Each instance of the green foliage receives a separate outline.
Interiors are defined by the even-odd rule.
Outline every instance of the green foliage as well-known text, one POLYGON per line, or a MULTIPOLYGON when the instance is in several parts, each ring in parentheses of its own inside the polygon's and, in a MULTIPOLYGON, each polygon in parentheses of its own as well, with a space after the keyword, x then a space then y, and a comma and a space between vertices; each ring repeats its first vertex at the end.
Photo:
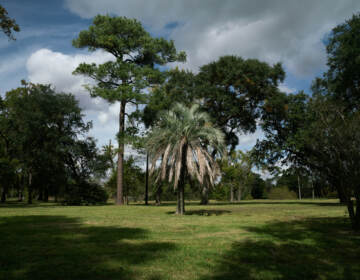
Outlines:
POLYGON ((251 183, 250 181, 251 187, 250 186, 251 192, 251 197, 254 199, 263 199, 268 198, 265 181, 261 178, 259 174, 253 173, 251 179, 251 183))
POLYGON ((15 40, 14 36, 13 36, 12 32, 18 32, 20 31, 20 27, 19 26, 14 19, 11 19, 8 15, 8 13, 6 9, 1 5, 0 6, 0 28, 6 35, 9 39, 14 40, 15 40))
POLYGON ((238 194, 237 199, 240 200, 245 197, 249 195, 252 189, 253 185, 253 177, 254 175, 251 171, 253 164, 249 153, 245 153, 239 150, 230 153, 227 158, 223 158, 220 162, 221 170, 221 185, 227 189, 226 193, 230 195, 229 196, 231 201, 234 197, 235 190, 238 194))
MULTIPOLYGON (((1 102, 0 121, 1 132, 0 137, 0 160, 9 163, 14 167, 5 169, 10 171, 19 191, 27 187, 28 195, 30 204, 35 192, 43 199, 47 200, 48 196, 52 195, 57 197, 64 196, 69 190, 68 184, 79 185, 86 184, 90 179, 94 180, 104 175, 108 165, 104 157, 99 154, 94 139, 85 136, 92 124, 82 121, 82 114, 77 102, 72 94, 56 93, 50 85, 30 84, 24 83, 24 87, 19 88, 6 93, 5 99, 1 102)), ((6 184, 7 187, 14 187, 14 183, 0 175, 0 185, 6 184)))
POLYGON ((106 203, 109 197, 106 191, 103 187, 98 184, 93 182, 82 181, 80 182, 75 182, 68 185, 65 195, 63 203, 67 205, 89 205, 102 204, 106 203))
POLYGON ((297 197, 296 193, 292 191, 291 191, 286 187, 273 187, 268 193, 268 199, 277 200, 283 200, 296 199, 297 197))
MULTIPOLYGON (((145 177, 144 171, 137 165, 134 157, 130 156, 130 157, 124 160, 124 196, 133 201, 137 201, 142 199, 144 195, 144 191, 145 177)), ((116 196, 116 184, 117 174, 116 169, 113 169, 110 177, 106 183, 105 182, 105 187, 111 198, 116 196)))
POLYGON ((235 56, 224 56, 213 62, 201 67, 197 77, 199 85, 197 91, 197 98, 201 99, 204 105, 205 110, 209 113, 216 123, 216 125, 222 129, 226 135, 226 143, 234 149, 238 142, 237 136, 235 132, 254 132, 256 128, 256 120, 262 115, 259 109, 266 100, 270 100, 278 94, 278 84, 283 81, 285 77, 285 73, 280 63, 271 66, 255 59, 245 59, 235 56))
POLYGON ((199 74, 196 75, 188 71, 175 69, 167 72, 167 76, 164 84, 154 89, 149 96, 149 101, 144 111, 144 122, 148 126, 154 123, 157 113, 162 110, 169 110, 174 103, 179 102, 189 105, 200 100, 201 109, 209 113, 213 123, 223 131, 225 135, 226 144, 234 149, 238 142, 238 137, 236 132, 253 132, 256 128, 256 121, 261 115, 261 108, 266 101, 271 99, 278 94, 278 83, 284 80, 285 74, 280 64, 272 66, 254 59, 245 60, 240 57, 234 56, 224 56, 213 62, 201 67, 199 74))
POLYGON ((327 72, 324 73, 322 78, 316 79, 313 84, 313 91, 319 94, 330 94, 332 98, 340 102, 346 106, 348 110, 355 108, 359 109, 360 103, 360 38, 359 34, 360 30, 360 14, 359 13, 352 15, 352 18, 337 26, 332 31, 328 39, 327 49, 328 59, 327 63, 329 68, 327 72))
POLYGON ((176 103, 182 103, 187 106, 191 106, 196 98, 196 81, 195 79, 196 75, 189 71, 181 70, 176 68, 165 72, 166 78, 164 82, 158 86, 153 87, 149 94, 148 101, 144 109, 142 119, 146 127, 149 127, 155 124, 159 113, 166 110, 170 110, 174 105, 176 103))

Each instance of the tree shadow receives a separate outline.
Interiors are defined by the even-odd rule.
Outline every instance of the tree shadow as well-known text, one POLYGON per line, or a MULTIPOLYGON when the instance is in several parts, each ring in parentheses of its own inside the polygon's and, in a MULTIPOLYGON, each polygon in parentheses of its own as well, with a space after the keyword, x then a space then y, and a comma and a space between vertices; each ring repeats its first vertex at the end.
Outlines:
POLYGON ((327 279, 331 280, 340 279, 360 279, 360 234, 352 232, 347 218, 319 218, 293 222, 280 222, 269 224, 263 227, 247 227, 248 232, 257 234, 255 238, 233 243, 231 248, 226 254, 219 257, 218 265, 212 275, 207 275, 202 279, 249 279, 253 280, 258 279, 327 279))
POLYGON ((28 202, 22 201, 24 202, 12 201, 8 201, 4 203, 0 203, 0 209, 3 208, 30 208, 43 207, 47 207, 51 208, 61 206, 61 204, 60 203, 50 202, 43 202, 33 201, 33 203, 31 204, 26 203, 28 202))
POLYGON ((45 202, 34 200, 32 204, 29 204, 25 201, 20 202, 18 201, 8 201, 4 203, 0 203, 0 209, 3 208, 39 208, 37 207, 45 208, 49 208, 69 206, 80 206, 78 207, 85 206, 90 206, 94 207, 101 206, 110 206, 115 204, 113 203, 108 203, 110 202, 93 204, 73 205, 68 205, 62 202, 55 202, 53 201, 45 202))
MULTIPOLYGON (((231 213, 231 211, 227 210, 214 210, 203 209, 199 210, 193 210, 185 211, 185 215, 189 215, 206 216, 219 216, 225 214, 231 213)), ((166 214, 175 214, 175 211, 168 211, 170 212, 166 212, 166 214)))
POLYGON ((238 205, 238 206, 245 205, 304 205, 325 206, 345 206, 339 202, 327 202, 313 201, 315 202, 307 201, 301 201, 297 200, 289 201, 268 201, 266 199, 259 201, 260 200, 251 201, 253 200, 243 201, 230 202, 226 201, 217 201, 208 205, 212 205, 214 206, 218 205, 220 206, 231 205, 235 206, 238 205))
MULTIPOLYGON (((152 260, 165 257, 168 251, 176 249, 174 244, 166 242, 159 242, 147 241, 148 231, 140 228, 112 227, 104 227, 84 225, 79 219, 62 216, 14 216, 0 219, 0 279, 14 280, 19 279, 128 279, 138 278, 140 273, 136 268, 152 260)), ((148 277, 152 277, 150 272, 148 277)))
MULTIPOLYGON (((344 204, 337 202, 322 202, 318 200, 312 201, 302 201, 298 200, 288 201, 269 201, 265 199, 260 201, 259 200, 251 201, 253 200, 245 201, 238 201, 234 202, 224 201, 212 201, 207 205, 212 206, 233 206, 240 205, 238 206, 245 205, 305 205, 324 206, 328 206, 343 207, 344 204)), ((163 207, 172 206, 176 206, 176 201, 166 201, 157 206, 155 203, 149 203, 148 207, 149 206, 163 207)), ((205 206, 200 204, 200 201, 186 201, 185 204, 187 206, 205 206)), ((129 204, 132 206, 144 206, 144 204, 129 204)))
POLYGON ((305 205, 324 206, 343 206, 345 205, 339 202, 325 202, 313 201, 315 202, 307 201, 298 201, 300 200, 294 201, 269 201, 263 200, 265 201, 252 201, 254 202, 248 201, 243 201, 237 202, 234 204, 243 205, 257 205, 261 204, 278 205, 305 205))

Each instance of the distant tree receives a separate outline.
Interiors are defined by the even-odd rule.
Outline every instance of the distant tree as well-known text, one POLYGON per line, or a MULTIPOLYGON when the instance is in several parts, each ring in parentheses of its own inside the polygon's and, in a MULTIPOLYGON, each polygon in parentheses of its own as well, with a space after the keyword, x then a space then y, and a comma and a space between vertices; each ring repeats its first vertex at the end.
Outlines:
POLYGON ((10 40, 15 40, 15 38, 12 33, 13 32, 18 32, 20 31, 20 27, 19 26, 14 19, 11 19, 8 15, 8 13, 6 9, 1 5, 0 6, 0 29, 2 29, 2 30, 10 40))
POLYGON ((222 132, 211 124, 209 116, 205 113, 199 111, 199 105, 193 105, 190 109, 178 103, 169 111, 163 114, 156 125, 149 134, 147 145, 152 158, 152 169, 156 167, 156 162, 160 159, 161 163, 159 175, 159 179, 164 180, 167 176, 169 181, 174 183, 174 189, 177 189, 177 194, 178 200, 176 213, 181 215, 185 213, 184 200, 184 190, 186 174, 188 174, 203 184, 213 185, 216 178, 219 172, 217 164, 213 157, 210 154, 208 147, 219 153, 223 153, 224 147, 223 136, 222 132))
POLYGON ((230 201, 234 203, 235 197, 235 193, 237 189, 237 200, 240 201, 245 196, 251 192, 252 183, 251 183, 253 175, 251 171, 253 165, 251 161, 250 154, 239 151, 234 151, 221 161, 221 166, 222 176, 221 183, 229 187, 230 197, 230 201))
POLYGON ((78 37, 73 41, 73 45, 78 48, 88 48, 90 52, 100 49, 106 51, 114 56, 114 60, 100 65, 81 63, 73 73, 87 76, 95 80, 97 84, 94 86, 86 86, 92 97, 99 96, 111 103, 120 101, 119 128, 118 138, 119 142, 117 173, 117 204, 122 206, 123 202, 123 163, 125 138, 127 131, 125 128, 126 111, 126 106, 130 104, 137 105, 146 103, 146 95, 141 91, 150 85, 159 83, 162 79, 161 71, 154 65, 163 65, 169 62, 180 61, 185 61, 185 52, 177 53, 173 41, 168 41, 162 38, 152 38, 149 33, 145 31, 140 22, 134 19, 129 19, 125 17, 114 17, 97 15, 94 19, 92 27, 91 25, 88 30, 81 31, 78 37))

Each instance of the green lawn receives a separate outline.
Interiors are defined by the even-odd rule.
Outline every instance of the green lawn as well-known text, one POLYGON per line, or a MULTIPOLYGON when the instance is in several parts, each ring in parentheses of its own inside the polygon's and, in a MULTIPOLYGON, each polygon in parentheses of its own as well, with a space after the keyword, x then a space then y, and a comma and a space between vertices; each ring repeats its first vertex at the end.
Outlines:
POLYGON ((135 205, 120 207, 110 205, 106 206, 80 207, 58 206, 54 204, 39 204, 32 206, 11 203, 0 206, 0 279, 62 279, 102 279, 199 279, 203 280, 224 279, 360 279, 360 235, 351 231, 345 207, 340 205, 334 200, 304 200, 300 201, 248 201, 237 204, 215 204, 207 206, 201 206, 194 203, 186 205, 187 215, 181 217, 174 215, 175 205, 170 203, 159 207, 135 205))

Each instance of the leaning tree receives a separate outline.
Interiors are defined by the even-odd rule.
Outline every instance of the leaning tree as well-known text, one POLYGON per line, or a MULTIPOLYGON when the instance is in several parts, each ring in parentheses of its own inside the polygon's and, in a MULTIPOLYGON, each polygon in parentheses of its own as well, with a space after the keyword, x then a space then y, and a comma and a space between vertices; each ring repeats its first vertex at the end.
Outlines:
POLYGON ((130 104, 135 105, 144 104, 146 100, 146 95, 143 90, 152 85, 160 83, 163 77, 162 73, 157 65, 163 65, 169 62, 180 61, 185 61, 186 56, 184 52, 177 53, 174 43, 163 38, 153 38, 143 27, 137 20, 124 17, 115 17, 99 15, 94 18, 93 23, 88 30, 81 31, 78 37, 73 41, 73 45, 78 48, 88 48, 89 51, 102 50, 114 55, 114 59, 105 63, 99 65, 93 64, 81 63, 73 73, 91 77, 97 84, 85 86, 92 97, 101 97, 111 103, 120 102, 119 124, 118 143, 119 141, 117 172, 117 199, 116 203, 119 205, 124 205, 123 194, 123 165, 125 142, 128 132, 125 128, 125 120, 128 115, 126 111, 126 106, 130 104))
POLYGON ((204 184, 213 185, 219 173, 219 169, 217 164, 209 149, 216 151, 221 154, 224 150, 224 137, 223 132, 211 124, 209 115, 199 110, 199 105, 196 104, 189 108, 177 102, 172 109, 160 115, 159 120, 153 128, 148 137, 147 146, 152 159, 152 163, 151 172, 155 169, 157 161, 161 160, 160 170, 158 179, 164 180, 167 176, 169 181, 174 183, 174 189, 177 189, 177 208, 176 213, 181 215, 185 213, 184 200, 184 187, 187 174, 198 180, 200 184, 204 184))

